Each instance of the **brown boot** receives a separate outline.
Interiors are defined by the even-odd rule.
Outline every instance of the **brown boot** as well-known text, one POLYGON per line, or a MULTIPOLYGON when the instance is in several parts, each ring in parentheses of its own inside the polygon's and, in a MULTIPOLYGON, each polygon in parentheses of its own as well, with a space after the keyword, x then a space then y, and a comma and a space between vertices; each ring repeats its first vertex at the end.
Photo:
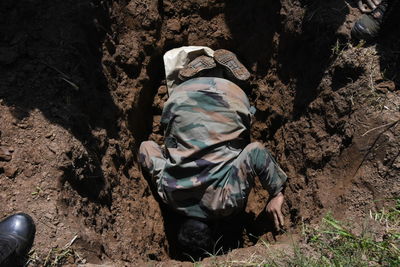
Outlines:
POLYGON ((183 81, 185 81, 192 78, 200 76, 201 74, 210 69, 216 68, 216 64, 213 58, 203 55, 196 58, 192 61, 186 66, 182 69, 179 71, 178 78, 182 80, 183 81))
POLYGON ((214 58, 216 62, 224 67, 228 74, 228 76, 232 76, 236 79, 240 81, 245 81, 249 79, 250 75, 249 71, 246 68, 237 58, 235 54, 227 50, 223 49, 219 49, 214 52, 214 58))

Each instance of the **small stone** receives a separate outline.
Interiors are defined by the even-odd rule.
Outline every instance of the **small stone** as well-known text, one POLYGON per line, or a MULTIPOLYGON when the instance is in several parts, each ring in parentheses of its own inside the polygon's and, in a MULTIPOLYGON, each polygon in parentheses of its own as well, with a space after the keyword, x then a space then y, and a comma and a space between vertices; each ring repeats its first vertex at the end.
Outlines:
POLYGON ((4 166, 4 174, 9 178, 14 178, 18 170, 16 167, 12 166, 4 166))
POLYGON ((400 169, 400 160, 397 162, 393 163, 393 167, 397 169, 400 169))
POLYGON ((10 161, 12 158, 12 152, 9 148, 2 146, 0 146, 0 161, 10 161))
POLYGON ((181 28, 181 25, 179 20, 175 19, 171 19, 167 21, 167 28, 172 31, 175 32, 180 32, 181 28))
POLYGON ((34 171, 33 167, 29 167, 25 169, 23 173, 27 178, 32 177, 34 173, 34 171))
POLYGON ((222 31, 218 30, 214 32, 211 36, 211 37, 216 38, 222 38, 224 35, 222 31))
POLYGON ((47 144, 47 148, 52 152, 55 154, 58 154, 58 145, 54 143, 49 143, 51 144, 47 144))
POLYGON ((392 81, 385 81, 378 83, 376 87, 376 89, 382 92, 385 92, 385 89, 390 91, 394 91, 396 87, 395 83, 392 81))

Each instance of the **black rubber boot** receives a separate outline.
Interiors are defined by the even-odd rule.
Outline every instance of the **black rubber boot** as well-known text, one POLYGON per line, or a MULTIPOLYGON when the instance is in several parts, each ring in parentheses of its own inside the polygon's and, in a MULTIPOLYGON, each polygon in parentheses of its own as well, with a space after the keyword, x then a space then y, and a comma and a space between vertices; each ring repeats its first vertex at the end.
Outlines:
POLYGON ((382 25, 388 14, 389 9, 392 5, 395 0, 390 1, 386 0, 383 0, 371 13, 362 15, 355 23, 352 29, 352 35, 355 39, 368 41, 373 39, 378 36, 381 29, 382 25))
POLYGON ((22 266, 26 260, 26 256, 30 249, 33 243, 34 237, 36 230, 35 225, 32 218, 28 215, 23 213, 17 213, 19 214, 12 215, 6 218, 0 222, 0 267, 11 266, 22 266))

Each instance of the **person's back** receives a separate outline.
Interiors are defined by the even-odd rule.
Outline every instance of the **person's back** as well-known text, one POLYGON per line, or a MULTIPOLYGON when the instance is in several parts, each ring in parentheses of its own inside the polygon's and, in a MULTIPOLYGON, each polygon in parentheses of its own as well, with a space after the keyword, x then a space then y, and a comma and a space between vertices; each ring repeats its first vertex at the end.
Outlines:
POLYGON ((244 192, 240 192, 240 188, 247 188, 249 185, 242 185, 240 180, 231 175, 232 162, 240 153, 249 142, 249 133, 251 118, 249 102, 244 92, 233 83, 225 79, 203 77, 190 80, 182 84, 174 90, 164 107, 161 121, 165 130, 165 148, 167 159, 163 174, 165 178, 159 188, 162 198, 176 209, 182 212, 204 218, 212 216, 229 215, 234 209, 243 207, 244 192))

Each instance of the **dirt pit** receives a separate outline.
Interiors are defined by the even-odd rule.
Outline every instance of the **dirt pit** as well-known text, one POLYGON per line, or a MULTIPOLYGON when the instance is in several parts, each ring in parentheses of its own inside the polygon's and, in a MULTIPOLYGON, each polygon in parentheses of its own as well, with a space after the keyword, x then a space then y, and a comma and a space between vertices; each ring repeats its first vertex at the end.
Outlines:
MULTIPOLYGON (((37 224, 37 233, 30 259, 30 266, 46 265, 68 244, 76 252, 63 260, 63 264, 118 262, 118 266, 139 265, 144 262, 180 259, 172 238, 164 232, 174 225, 174 218, 164 218, 137 166, 136 155, 140 142, 149 139, 162 143, 162 132, 159 121, 163 105, 167 97, 162 56, 169 49, 186 45, 205 45, 214 49, 223 48, 234 51, 252 73, 251 81, 245 89, 257 111, 252 131, 252 138, 265 144, 273 153, 289 176, 284 212, 289 230, 295 232, 302 223, 314 224, 330 209, 337 218, 357 220, 372 210, 381 208, 388 201, 376 201, 395 197, 400 191, 400 125, 399 56, 400 32, 393 19, 389 20, 379 41, 374 45, 351 43, 349 34, 351 26, 359 15, 355 2, 350 0, 305 1, 169 0, 61 1, 3 0, 0 4, 0 187, 0 217, 19 211, 30 213, 37 224)), ((262 214, 268 195, 257 185, 249 199, 243 247, 251 247, 260 236, 269 241, 285 239, 284 235, 271 233, 271 222, 262 214)))

